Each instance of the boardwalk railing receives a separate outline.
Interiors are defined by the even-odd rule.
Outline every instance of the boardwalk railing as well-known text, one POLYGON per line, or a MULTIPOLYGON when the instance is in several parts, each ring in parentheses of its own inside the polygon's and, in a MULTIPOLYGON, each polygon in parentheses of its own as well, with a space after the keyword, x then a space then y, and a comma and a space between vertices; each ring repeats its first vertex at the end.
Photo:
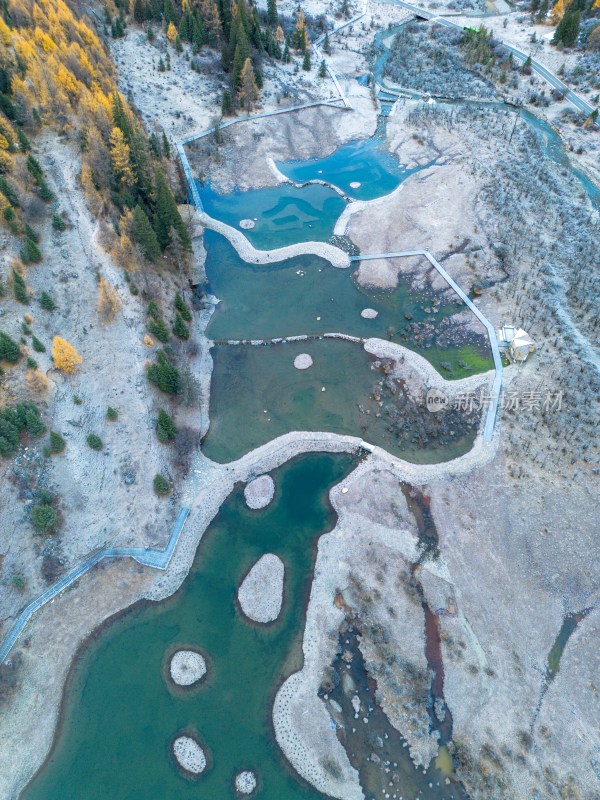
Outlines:
POLYGON ((417 256, 424 256, 432 265, 486 328, 494 361, 495 372, 490 401, 484 428, 483 438, 485 442, 492 442, 502 383, 503 368, 496 334, 493 326, 453 279, 426 248, 425 250, 407 251, 379 254, 351 256, 350 260, 355 261, 417 256))
POLYGON ((102 560, 106 558, 113 558, 130 557, 141 564, 163 570, 167 569, 178 541, 189 512, 189 508, 182 508, 175 522, 166 548, 162 550, 139 548, 109 548, 101 550, 91 556, 26 606, 21 612, 7 635, 0 646, 0 664, 4 661, 15 644, 26 624, 36 611, 71 585, 102 560))

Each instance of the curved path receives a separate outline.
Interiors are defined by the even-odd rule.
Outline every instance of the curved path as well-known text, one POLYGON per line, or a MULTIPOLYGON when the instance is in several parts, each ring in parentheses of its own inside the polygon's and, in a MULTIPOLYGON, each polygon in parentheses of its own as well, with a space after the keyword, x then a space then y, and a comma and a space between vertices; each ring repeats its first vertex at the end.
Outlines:
MULTIPOLYGON (((562 92, 568 101, 584 114, 589 115, 595 110, 594 106, 571 90, 559 77, 546 67, 532 58, 531 63, 532 70, 554 87, 562 92)), ((456 23, 446 17, 401 0, 391 0, 391 4, 395 4, 407 9, 420 18, 438 22, 447 27, 463 30, 463 26, 456 23)), ((521 61, 525 62, 531 55, 503 41, 498 39, 500 44, 521 61)))
POLYGON ((166 571, 189 512, 189 508, 182 508, 177 517, 166 548, 162 550, 139 548, 110 548, 104 549, 92 555, 31 602, 22 610, 9 632, 0 646, 0 664, 5 660, 25 626, 34 613, 81 577, 94 566, 105 558, 124 557, 130 557, 141 564, 166 571))

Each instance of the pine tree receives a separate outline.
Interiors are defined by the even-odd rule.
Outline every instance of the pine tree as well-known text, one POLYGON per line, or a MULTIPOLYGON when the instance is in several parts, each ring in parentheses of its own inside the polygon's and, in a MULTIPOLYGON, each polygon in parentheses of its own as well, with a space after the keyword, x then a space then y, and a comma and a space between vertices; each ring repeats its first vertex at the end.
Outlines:
POLYGON ((171 486, 165 477, 160 474, 156 474, 153 481, 153 485, 154 491, 157 496, 167 496, 171 491, 171 486))
POLYGON ((158 350, 157 354, 158 362, 151 364, 147 371, 147 376, 149 381, 154 384, 162 391, 167 394, 178 394, 180 390, 180 377, 177 369, 168 359, 163 350, 158 350))
POLYGON ((57 308, 56 304, 49 294, 45 291, 43 291, 40 298, 40 306, 45 310, 49 311, 53 311, 57 308))
POLYGON ((274 26, 278 24, 278 15, 277 11, 276 0, 268 0, 267 8, 268 24, 274 26))
POLYGON ((170 159, 171 154, 169 141, 164 131, 163 130, 162 137, 162 143, 163 153, 165 158, 170 159))
POLYGON ((177 22, 177 16, 174 5, 173 0, 165 0, 163 10, 163 15, 165 23, 168 26, 177 22))
POLYGON ((318 73, 318 77, 321 78, 325 78, 327 74, 326 64, 324 60, 322 60, 319 67, 318 73))
POLYGON ((177 434, 177 428, 174 422, 164 409, 159 409, 156 430, 157 436, 160 442, 165 443, 175 438, 177 434))
POLYGON ((13 363, 17 362, 20 354, 19 349, 19 345, 8 335, 1 331, 0 332, 0 361, 5 360, 13 363))
POLYGON ((308 71, 312 70, 311 69, 310 50, 307 48, 304 53, 304 57, 302 66, 303 70, 308 71))
POLYGON ((137 24, 142 25, 146 19, 146 5, 144 0, 135 0, 134 9, 134 19, 137 24))
POLYGON ((190 333, 189 328, 186 326, 180 313, 176 311, 176 317, 175 322, 173 326, 173 331, 175 335, 179 338, 183 340, 189 339, 190 333))
POLYGON ((25 305, 29 304, 29 297, 28 295, 25 281, 21 275, 13 268, 13 293, 16 300, 25 305))
POLYGON ((226 89, 223 93, 221 107, 221 111, 223 116, 229 115, 232 110, 232 98, 230 90, 226 89))
POLYGON ((183 46, 179 35, 177 35, 175 39, 175 46, 176 52, 180 53, 183 52, 183 46))
POLYGON ((156 319, 150 318, 148 321, 148 327, 151 333, 160 341, 164 344, 168 343, 170 337, 169 332, 163 320, 160 317, 156 319))
POLYGON ((135 208, 133 214, 132 230, 134 239, 136 243, 139 247, 144 257, 149 261, 156 264, 160 258, 161 252, 156 235, 143 208, 138 204, 135 208))
POLYGON ((179 292, 177 292, 175 297, 174 304, 175 308, 180 312, 181 316, 185 322, 190 322, 192 319, 192 315, 188 307, 181 296, 179 292))
POLYGON ((291 55, 288 41, 286 38, 285 46, 282 57, 282 59, 285 64, 289 64, 291 61, 291 55))
POLYGON ((160 56, 158 66, 158 71, 160 72, 164 72, 165 70, 165 65, 161 57, 160 56))
POLYGON ((165 176, 161 169, 156 169, 156 205, 154 215, 154 228, 160 248, 164 251, 171 241, 170 232, 171 227, 175 228, 180 238, 182 247, 188 252, 191 248, 191 243, 187 229, 180 215, 165 176))
POLYGON ((325 36, 323 44, 323 50, 327 55, 331 54, 331 48, 328 33, 326 33, 325 36))
POLYGON ((241 23, 238 18, 238 25, 236 43, 233 62, 233 82, 235 90, 240 91, 242 84, 242 73, 246 61, 250 55, 250 46, 245 32, 241 23))

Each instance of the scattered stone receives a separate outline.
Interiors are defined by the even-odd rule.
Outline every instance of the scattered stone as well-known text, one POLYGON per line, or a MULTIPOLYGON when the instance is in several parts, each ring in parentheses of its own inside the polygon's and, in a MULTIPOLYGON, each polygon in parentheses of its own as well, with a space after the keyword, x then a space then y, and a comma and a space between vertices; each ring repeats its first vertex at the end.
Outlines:
POLYGON ((273 498, 275 489, 275 485, 273 479, 268 475, 262 475, 248 483, 244 490, 244 496, 247 506, 254 510, 261 509, 269 505, 273 498))
POLYGON ((250 795, 255 789, 257 785, 256 775, 251 771, 244 771, 235 776, 235 788, 238 793, 242 795, 250 795))
POLYGON ((297 356, 294 360, 294 368, 301 370, 307 369, 312 366, 313 360, 310 355, 306 353, 302 353, 297 356))
POLYGON ((242 229, 246 230, 250 230, 254 228, 255 226, 255 221, 251 219, 242 219, 239 224, 242 229))
POLYGON ((238 590, 238 598, 242 611, 249 619, 259 623, 267 623, 276 620, 280 613, 283 597, 283 591, 285 567, 280 558, 270 553, 262 556, 252 568, 244 579, 238 590))
POLYGON ((173 742, 173 752, 177 761, 184 770, 193 774, 198 775, 202 773, 206 767, 206 757, 198 742, 190 736, 180 736, 173 742))
POLYGON ((170 676, 174 683, 180 686, 190 686, 201 680, 206 675, 206 663, 204 658, 200 653, 190 650, 180 650, 175 653, 172 658, 170 664, 170 676))
POLYGON ((378 316, 378 312, 374 309, 370 308, 364 308, 361 312, 361 317, 367 319, 374 319, 378 316))

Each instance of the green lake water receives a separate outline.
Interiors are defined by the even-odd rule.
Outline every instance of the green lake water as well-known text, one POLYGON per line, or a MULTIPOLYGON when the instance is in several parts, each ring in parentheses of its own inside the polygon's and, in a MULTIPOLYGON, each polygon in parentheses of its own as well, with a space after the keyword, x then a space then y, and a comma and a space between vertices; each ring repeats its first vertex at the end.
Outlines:
POLYGON ((273 472, 277 487, 273 504, 261 511, 250 511, 245 505, 241 488, 236 488, 206 532, 199 547, 192 570, 177 593, 159 604, 143 603, 104 627, 80 654, 68 680, 60 730, 48 761, 22 794, 20 800, 226 800, 233 798, 232 780, 241 769, 254 769, 259 775, 259 796, 265 800, 317 800, 323 796, 303 783, 289 767, 274 740, 270 713, 275 692, 286 676, 300 667, 300 640, 312 578, 317 538, 335 525, 335 514, 328 501, 328 490, 348 473, 354 463, 347 455, 313 454, 300 457, 273 472), (236 609, 236 590, 250 567, 267 551, 283 559, 286 569, 284 602, 279 620, 268 626, 253 626, 236 609), (183 646, 193 646, 208 656, 209 670, 205 683, 190 691, 169 689, 163 674, 166 655, 183 646), (183 731, 195 731, 210 753, 213 767, 194 783, 180 773, 170 757, 170 742, 183 731))
POLYGON ((403 180, 420 168, 409 170, 399 165, 398 159, 383 148, 385 130, 383 126, 381 134, 363 140, 353 141, 341 146, 332 154, 321 159, 293 160, 276 163, 279 170, 289 178, 297 183, 318 179, 323 180, 336 186, 349 196, 359 200, 371 200, 392 192, 403 180), (351 183, 359 183, 359 186, 351 186, 351 183))
MULTIPOLYGON (((493 363, 487 337, 472 335, 466 343, 462 333, 452 342, 452 335, 446 337, 443 345, 432 344, 429 348, 418 344, 411 333, 406 333, 409 316, 412 323, 435 323, 465 308, 455 302, 442 304, 435 310, 431 299, 436 295, 430 291, 412 292, 408 282, 401 282, 394 291, 378 291, 362 289, 353 278, 353 268, 339 269, 332 267, 328 261, 314 256, 301 256, 270 264, 256 265, 243 261, 225 237, 207 230, 204 238, 207 255, 205 267, 210 290, 220 301, 207 329, 207 336, 214 340, 267 339, 288 336, 334 332, 349 334, 360 338, 377 337, 398 342, 422 354, 447 378, 458 378, 493 368, 493 363), (367 307, 375 309, 379 315, 372 320, 361 318, 361 311, 367 307), (450 372, 440 366, 442 362, 450 366, 450 372), (460 367, 459 361, 468 366, 460 367)), ((350 361, 345 368, 351 372, 354 366, 350 361)))
MULTIPOLYGON (((210 426, 202 447, 204 455, 222 464, 238 458, 256 447, 292 430, 324 431, 356 436, 416 463, 438 463, 469 451, 475 435, 474 428, 464 431, 457 425, 447 444, 425 447, 412 443, 411 439, 399 441, 395 434, 387 430, 390 420, 384 413, 379 419, 375 414, 384 410, 370 397, 380 374, 370 368, 374 360, 361 345, 343 340, 320 339, 309 341, 263 346, 241 345, 217 345, 211 350, 214 361, 211 387, 210 426), (313 364, 308 370, 297 370, 293 364, 295 357, 304 351, 312 356, 313 364)), ((444 426, 444 415, 432 415, 420 408, 416 415, 431 425, 444 426)), ((410 414, 406 428, 410 431, 410 414)))
POLYGON ((299 188, 286 184, 280 186, 254 190, 232 192, 221 196, 207 184, 198 187, 203 206, 209 215, 239 230, 239 222, 244 219, 256 219, 255 228, 242 231, 257 249, 271 249, 306 241, 326 241, 331 237, 335 224, 347 202, 332 189, 317 184, 299 188))

